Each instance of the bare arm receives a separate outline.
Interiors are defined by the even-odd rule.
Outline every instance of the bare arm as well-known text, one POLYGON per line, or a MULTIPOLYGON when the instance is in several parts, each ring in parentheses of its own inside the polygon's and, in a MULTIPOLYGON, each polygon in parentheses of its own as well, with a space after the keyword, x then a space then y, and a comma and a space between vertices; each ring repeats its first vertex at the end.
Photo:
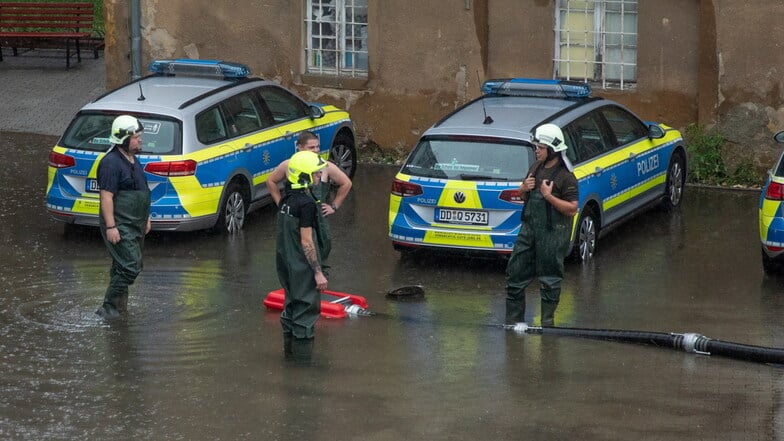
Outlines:
POLYGON ((266 183, 267 188, 275 204, 279 205, 281 198, 281 194, 279 184, 281 182, 285 179, 286 175, 286 169, 288 165, 288 159, 279 164, 268 177, 266 183))
POLYGON ((565 216, 571 217, 577 213, 578 205, 578 201, 569 201, 561 199, 552 194, 553 181, 543 181, 540 187, 540 191, 544 199, 548 202, 558 211, 565 216))
POLYGON ((314 277, 316 284, 317 290, 324 290, 328 287, 328 282, 322 271, 318 258, 318 253, 313 238, 313 231, 312 227, 301 227, 300 230, 301 245, 307 261, 314 273, 314 277))
POLYGON ((109 242, 115 244, 120 241, 120 236, 114 216, 113 193, 105 190, 100 190, 100 214, 106 226, 106 237, 109 242))
POLYGON ((352 183, 349 177, 345 174, 341 168, 333 163, 328 162, 327 171, 329 180, 337 186, 336 194, 332 204, 335 208, 322 204, 322 211, 325 216, 333 214, 343 203, 347 197, 352 187, 352 183))

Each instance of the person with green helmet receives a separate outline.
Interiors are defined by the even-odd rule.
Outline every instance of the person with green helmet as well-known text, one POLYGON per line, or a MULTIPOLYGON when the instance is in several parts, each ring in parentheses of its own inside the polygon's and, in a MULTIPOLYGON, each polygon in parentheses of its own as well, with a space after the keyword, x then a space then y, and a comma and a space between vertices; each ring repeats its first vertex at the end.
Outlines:
POLYGON ((520 196, 525 202, 520 230, 506 269, 506 324, 525 322, 525 289, 537 276, 540 283, 541 307, 541 326, 554 326, 554 317, 559 301, 564 267, 563 262, 569 249, 573 218, 578 208, 578 185, 566 152, 568 147, 561 129, 553 124, 544 124, 536 128, 532 142, 535 147, 536 162, 530 167, 527 177, 520 186, 520 196))
POLYGON ((109 140, 114 146, 100 161, 97 171, 97 182, 100 189, 100 213, 99 220, 101 233, 112 260, 109 283, 101 306, 95 313, 106 319, 116 318, 126 310, 129 288, 143 269, 142 254, 145 235, 151 230, 150 215, 150 192, 144 172, 136 156, 142 149, 141 138, 144 128, 137 118, 129 115, 121 115, 114 119, 109 140))
POLYGON ((294 154, 288 162, 286 172, 287 181, 285 194, 280 201, 277 220, 276 265, 279 280, 285 292, 284 307, 280 318, 284 342, 284 358, 307 364, 311 360, 315 333, 315 325, 320 313, 320 291, 327 289, 328 283, 321 266, 321 255, 318 246, 318 205, 311 191, 312 186, 321 180, 321 172, 327 167, 327 163, 315 153, 308 151, 301 151, 294 154))

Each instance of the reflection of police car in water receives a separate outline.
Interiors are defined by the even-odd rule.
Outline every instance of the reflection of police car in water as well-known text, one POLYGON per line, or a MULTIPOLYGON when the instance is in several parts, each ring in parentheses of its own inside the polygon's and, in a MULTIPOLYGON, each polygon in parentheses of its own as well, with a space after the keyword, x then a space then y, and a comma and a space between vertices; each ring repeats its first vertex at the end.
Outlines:
POLYGON ((47 209, 54 219, 73 224, 98 225, 99 190, 96 179, 97 164, 110 146, 109 137, 112 121, 120 114, 130 114, 143 123, 142 150, 137 156, 144 168, 152 196, 151 216, 153 229, 179 231, 217 227, 229 232, 240 231, 248 212, 271 201, 265 183, 269 174, 295 151, 296 134, 304 130, 313 131, 319 136, 324 156, 328 155, 351 177, 357 167, 353 128, 348 113, 333 106, 307 103, 275 83, 252 77, 245 65, 207 60, 163 60, 150 63, 152 74, 108 93, 83 107, 74 118, 64 134, 50 153, 47 192, 47 209))
POLYGON ((487 81, 483 86, 484 95, 453 112, 425 132, 394 179, 391 192, 389 214, 389 234, 396 250, 403 251, 429 247, 510 254, 520 226, 521 201, 517 190, 535 159, 531 135, 537 126, 550 122, 562 128, 568 146, 567 155, 574 168, 579 187, 579 208, 572 234, 573 255, 583 261, 593 256, 598 237, 643 208, 661 202, 666 207, 675 208, 681 203, 686 175, 686 154, 681 133, 662 124, 644 122, 620 104, 590 95, 590 87, 583 83, 552 80, 511 79, 487 81))
MULTIPOLYGON (((759 229, 762 248, 762 258, 763 268, 766 273, 775 273, 784 271, 784 153, 782 153, 774 167, 769 171, 759 199, 759 229)), ((774 140, 780 143, 784 143, 784 130, 774 135, 774 140)))

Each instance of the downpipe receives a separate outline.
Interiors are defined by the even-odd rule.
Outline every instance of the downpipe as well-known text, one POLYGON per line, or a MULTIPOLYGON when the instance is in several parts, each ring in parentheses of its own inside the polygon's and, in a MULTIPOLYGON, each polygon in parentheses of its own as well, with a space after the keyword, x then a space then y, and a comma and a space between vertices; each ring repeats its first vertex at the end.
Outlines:
POLYGON ((646 344, 661 347, 665 347, 701 355, 716 355, 746 361, 763 363, 784 364, 784 349, 748 345, 711 339, 703 335, 695 333, 669 333, 638 331, 555 327, 544 327, 530 326, 525 323, 517 323, 512 325, 502 325, 504 329, 510 330, 518 334, 533 334, 567 336, 629 343, 646 344))

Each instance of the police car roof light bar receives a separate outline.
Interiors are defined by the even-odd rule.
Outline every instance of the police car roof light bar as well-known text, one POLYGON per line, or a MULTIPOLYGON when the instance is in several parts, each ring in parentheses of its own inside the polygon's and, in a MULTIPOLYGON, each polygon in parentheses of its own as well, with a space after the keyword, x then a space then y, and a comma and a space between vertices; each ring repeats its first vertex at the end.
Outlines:
POLYGON ((580 82, 563 80, 549 80, 529 78, 508 78, 506 79, 493 79, 484 82, 482 86, 482 93, 486 95, 520 96, 531 97, 560 98, 566 98, 573 99, 586 98, 591 95, 591 89, 589 84, 580 82))
POLYGON ((155 74, 164 75, 216 76, 223 77, 229 79, 239 79, 248 77, 251 73, 250 68, 244 64, 215 60, 179 59, 171 60, 157 60, 150 62, 149 71, 155 74))

